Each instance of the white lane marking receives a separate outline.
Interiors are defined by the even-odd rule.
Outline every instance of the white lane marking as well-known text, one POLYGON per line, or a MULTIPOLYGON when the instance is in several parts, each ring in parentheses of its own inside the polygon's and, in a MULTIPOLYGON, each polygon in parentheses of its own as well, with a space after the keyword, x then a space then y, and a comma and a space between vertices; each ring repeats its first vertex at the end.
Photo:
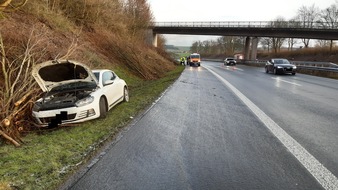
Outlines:
POLYGON ((244 103, 264 124, 282 143, 298 160, 314 177, 322 186, 325 190, 338 190, 338 178, 334 175, 313 156, 303 147, 294 139, 288 134, 276 123, 259 108, 244 95, 242 93, 226 80, 216 73, 209 68, 202 66, 205 68, 215 76, 237 95, 244 103))
POLYGON ((227 66, 221 65, 223 66, 219 66, 220 68, 229 70, 233 70, 244 71, 244 70, 235 66, 227 66))
POLYGON ((303 86, 297 83, 292 82, 278 78, 274 77, 270 77, 273 79, 277 81, 280 81, 291 84, 298 86, 303 86))

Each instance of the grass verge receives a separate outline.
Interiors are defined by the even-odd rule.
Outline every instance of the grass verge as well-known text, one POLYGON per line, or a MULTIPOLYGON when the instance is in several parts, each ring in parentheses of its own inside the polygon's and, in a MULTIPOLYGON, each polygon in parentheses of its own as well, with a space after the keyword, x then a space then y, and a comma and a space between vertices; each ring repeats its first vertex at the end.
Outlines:
POLYGON ((1 167, 0 174, 0 189, 32 189, 36 190, 43 189, 55 189, 61 183, 93 154, 105 141, 113 139, 119 129, 125 126, 131 121, 131 117, 135 116, 141 112, 149 105, 167 88, 179 77, 185 67, 178 67, 161 79, 152 81, 137 81, 133 79, 126 79, 134 82, 129 83, 130 97, 130 102, 119 104, 110 111, 106 119, 99 119, 87 122, 76 126, 59 128, 55 130, 46 131, 46 130, 30 134, 24 137, 25 144, 20 148, 16 148, 11 145, 0 145, 0 163, 1 167))

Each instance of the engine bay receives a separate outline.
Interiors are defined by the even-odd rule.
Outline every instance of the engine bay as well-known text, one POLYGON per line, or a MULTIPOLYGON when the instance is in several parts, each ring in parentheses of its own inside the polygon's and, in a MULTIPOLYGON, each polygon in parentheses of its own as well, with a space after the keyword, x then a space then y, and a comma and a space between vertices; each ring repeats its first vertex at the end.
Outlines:
POLYGON ((38 111, 49 110, 65 108, 70 107, 74 107, 77 101, 82 99, 88 97, 92 91, 93 90, 74 90, 72 91, 62 92, 46 93, 45 96, 35 103, 35 108, 34 110, 38 111))

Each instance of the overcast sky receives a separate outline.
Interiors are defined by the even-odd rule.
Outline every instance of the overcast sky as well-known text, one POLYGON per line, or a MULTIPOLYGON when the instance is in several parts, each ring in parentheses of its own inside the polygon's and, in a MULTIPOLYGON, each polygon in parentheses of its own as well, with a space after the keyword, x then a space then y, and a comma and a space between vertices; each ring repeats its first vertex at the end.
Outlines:
MULTIPOLYGON (((275 19, 280 16, 288 20, 296 16, 299 8, 303 6, 309 7, 313 5, 313 4, 321 10, 327 8, 333 4, 338 3, 336 0, 148 0, 152 10, 156 22, 185 21, 270 21, 275 19)), ((218 37, 207 36, 165 35, 168 45, 185 46, 190 46, 194 41, 210 39, 214 39, 218 37)))

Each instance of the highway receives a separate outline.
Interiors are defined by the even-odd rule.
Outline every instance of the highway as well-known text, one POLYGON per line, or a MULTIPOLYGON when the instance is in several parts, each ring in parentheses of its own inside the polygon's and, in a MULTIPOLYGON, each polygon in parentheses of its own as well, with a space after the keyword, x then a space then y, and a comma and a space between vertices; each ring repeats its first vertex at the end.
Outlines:
POLYGON ((123 131, 117 140, 112 143, 84 169, 76 175, 66 189, 78 190, 91 189, 143 190, 206 189, 272 189, 276 190, 295 189, 338 189, 338 80, 299 74, 293 75, 282 75, 266 74, 263 68, 239 65, 234 67, 215 62, 203 62, 201 67, 187 67, 179 78, 164 94, 158 101, 123 131))

